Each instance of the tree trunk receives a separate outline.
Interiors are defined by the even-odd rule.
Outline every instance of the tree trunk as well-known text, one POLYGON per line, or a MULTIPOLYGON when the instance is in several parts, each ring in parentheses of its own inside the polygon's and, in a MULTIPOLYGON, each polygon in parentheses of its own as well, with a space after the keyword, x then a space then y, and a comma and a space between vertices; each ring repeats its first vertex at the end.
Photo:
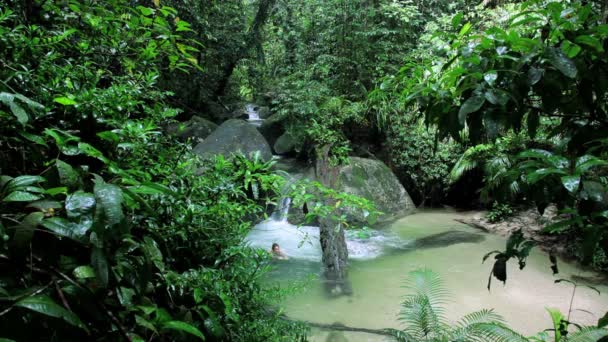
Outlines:
POLYGON ((260 44, 260 36, 262 28, 277 0, 260 0, 258 10, 251 27, 249 30, 244 44, 232 60, 228 61, 224 67, 222 73, 222 75, 214 92, 215 97, 217 98, 224 95, 231 76, 239 61, 246 57, 250 51, 252 49, 258 44, 260 44))
MULTIPOLYGON (((333 296, 348 295, 352 294, 352 289, 347 278, 348 253, 343 225, 329 217, 320 218, 320 242, 322 249, 322 260, 324 268, 324 275, 326 279, 326 289, 329 295, 333 296)), ((326 187, 333 188, 336 183, 339 169, 331 166, 329 162, 329 151, 331 146, 327 145, 321 148, 317 154, 316 167, 316 174, 321 183, 326 187)), ((326 204, 331 206, 335 206, 335 200, 330 200, 326 204)))

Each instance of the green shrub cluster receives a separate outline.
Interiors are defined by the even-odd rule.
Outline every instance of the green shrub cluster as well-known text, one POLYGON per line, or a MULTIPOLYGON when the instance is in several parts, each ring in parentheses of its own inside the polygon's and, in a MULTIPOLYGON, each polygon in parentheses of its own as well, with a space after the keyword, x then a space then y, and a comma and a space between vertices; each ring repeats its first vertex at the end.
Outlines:
POLYGON ((165 103, 170 93, 160 89, 156 83, 161 71, 167 73, 177 70, 196 71, 197 44, 179 35, 190 30, 175 10, 154 0, 149 6, 135 6, 122 0, 97 2, 82 1, 0 2, 0 207, 0 338, 17 341, 36 340, 54 341, 245 340, 296 340, 305 334, 304 326, 281 321, 269 306, 283 293, 278 289, 262 289, 258 280, 268 268, 268 255, 240 245, 253 217, 261 216, 282 185, 282 178, 272 173, 270 163, 259 160, 256 156, 199 160, 187 146, 163 134, 160 128, 180 112, 165 103))

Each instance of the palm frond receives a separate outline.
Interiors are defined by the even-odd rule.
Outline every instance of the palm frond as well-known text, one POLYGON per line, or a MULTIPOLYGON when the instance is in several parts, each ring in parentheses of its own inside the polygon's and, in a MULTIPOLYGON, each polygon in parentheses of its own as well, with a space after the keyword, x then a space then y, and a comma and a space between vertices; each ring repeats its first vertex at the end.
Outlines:
POLYGON ((402 304, 402 309, 400 313, 400 320, 406 324, 405 331, 417 339, 425 339, 445 330, 446 324, 443 305, 447 302, 448 295, 439 276, 431 270, 425 269, 421 269, 410 272, 409 280, 405 287, 414 293, 406 296, 402 304))
POLYGON ((590 326, 588 327, 582 327, 579 331, 569 334, 567 340, 569 342, 594 342, 598 341, 602 338, 608 336, 608 330, 600 328, 590 326))
POLYGON ((449 178, 450 182, 453 183, 457 181, 467 172, 476 168, 479 164, 477 160, 473 159, 465 153, 460 158, 456 163, 452 169, 450 173, 449 178))
POLYGON ((482 323, 478 323, 472 324, 467 327, 467 337, 461 341, 465 341, 494 342, 530 342, 527 338, 508 327, 504 324, 499 322, 484 322, 482 323))

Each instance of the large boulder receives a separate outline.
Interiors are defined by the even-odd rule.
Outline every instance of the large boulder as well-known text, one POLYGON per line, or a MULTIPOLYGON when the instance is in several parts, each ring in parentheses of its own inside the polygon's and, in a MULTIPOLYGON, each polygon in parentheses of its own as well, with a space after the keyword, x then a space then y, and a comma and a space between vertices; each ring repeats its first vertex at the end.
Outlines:
POLYGON ((270 160, 272 157, 272 152, 266 140, 255 127, 242 120, 234 119, 230 119, 221 125, 210 135, 202 142, 197 145, 194 149, 195 153, 205 158, 219 154, 226 156, 239 152, 248 155, 253 152, 259 151, 263 160, 270 160))
POLYGON ((261 133, 266 139, 271 146, 273 146, 281 135, 285 132, 281 119, 275 114, 265 119, 260 127, 258 128, 261 133))
MULTIPOLYGON (((388 221, 395 218, 412 212, 416 208, 409 195, 392 171, 382 162, 378 160, 355 157, 351 157, 349 164, 341 168, 339 172, 338 186, 338 190, 357 195, 365 198, 374 202, 378 210, 384 213, 379 219, 379 221, 388 221)), ((353 219, 357 220, 364 220, 362 213, 357 213, 353 219)))
POLYGON ((214 123, 208 120, 198 116, 193 116, 191 119, 185 122, 177 123, 173 123, 167 126, 167 132, 179 138, 180 140, 185 141, 191 140, 195 145, 201 142, 219 127, 214 123))
POLYGON ((289 132, 286 132, 280 136, 276 141, 273 146, 274 152, 280 155, 287 154, 294 151, 295 147, 296 149, 297 142, 289 132))
MULTIPOLYGON (((355 157, 351 157, 349 164, 341 167, 336 185, 337 190, 363 197, 375 203, 377 210, 385 213, 378 218, 379 223, 390 221, 396 218, 410 213, 415 210, 415 206, 409 195, 393 173, 385 164, 378 160, 355 157)), ((287 172, 292 180, 307 179, 314 181, 318 181, 313 167, 309 165, 303 165, 292 162, 282 166, 279 168, 287 172)), ((291 207, 289 213, 289 222, 296 224, 303 223, 304 215, 301 208, 291 207)), ((348 221, 355 223, 366 222, 364 213, 356 211, 345 212, 348 221)), ((308 203, 309 208, 315 203, 308 203)))

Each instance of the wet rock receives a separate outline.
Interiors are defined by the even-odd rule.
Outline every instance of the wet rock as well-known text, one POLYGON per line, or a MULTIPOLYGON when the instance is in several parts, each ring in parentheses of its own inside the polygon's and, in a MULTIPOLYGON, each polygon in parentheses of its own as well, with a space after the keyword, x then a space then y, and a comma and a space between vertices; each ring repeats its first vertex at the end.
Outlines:
POLYGON ((418 249, 423 248, 436 248, 445 247, 457 244, 464 243, 477 243, 482 242, 486 237, 480 234, 454 230, 435 234, 415 240, 414 248, 418 249))
POLYGON ((225 122, 203 141, 194 147, 194 152, 200 156, 206 158, 219 154, 226 156, 239 152, 248 155, 254 152, 259 151, 263 160, 270 160, 272 157, 272 152, 266 140, 255 127, 242 120, 235 119, 231 119, 225 122))
POLYGON ((272 114, 269 108, 267 107, 256 107, 256 109, 258 112, 258 114, 261 119, 265 119, 271 116, 272 114))
POLYGON ((277 139, 273 146, 275 153, 280 155, 287 154, 291 152, 293 152, 296 147, 297 143, 293 136, 287 132, 286 132, 277 139))
POLYGON ((214 123, 208 120, 198 116, 193 116, 191 119, 185 122, 171 124, 166 127, 166 132, 177 137, 182 141, 186 141, 190 140, 194 144, 200 143, 219 127, 214 123))
POLYGON ((264 137, 271 146, 273 146, 282 134, 286 132, 279 117, 275 114, 265 119, 261 126, 258 129, 259 131, 264 137))

